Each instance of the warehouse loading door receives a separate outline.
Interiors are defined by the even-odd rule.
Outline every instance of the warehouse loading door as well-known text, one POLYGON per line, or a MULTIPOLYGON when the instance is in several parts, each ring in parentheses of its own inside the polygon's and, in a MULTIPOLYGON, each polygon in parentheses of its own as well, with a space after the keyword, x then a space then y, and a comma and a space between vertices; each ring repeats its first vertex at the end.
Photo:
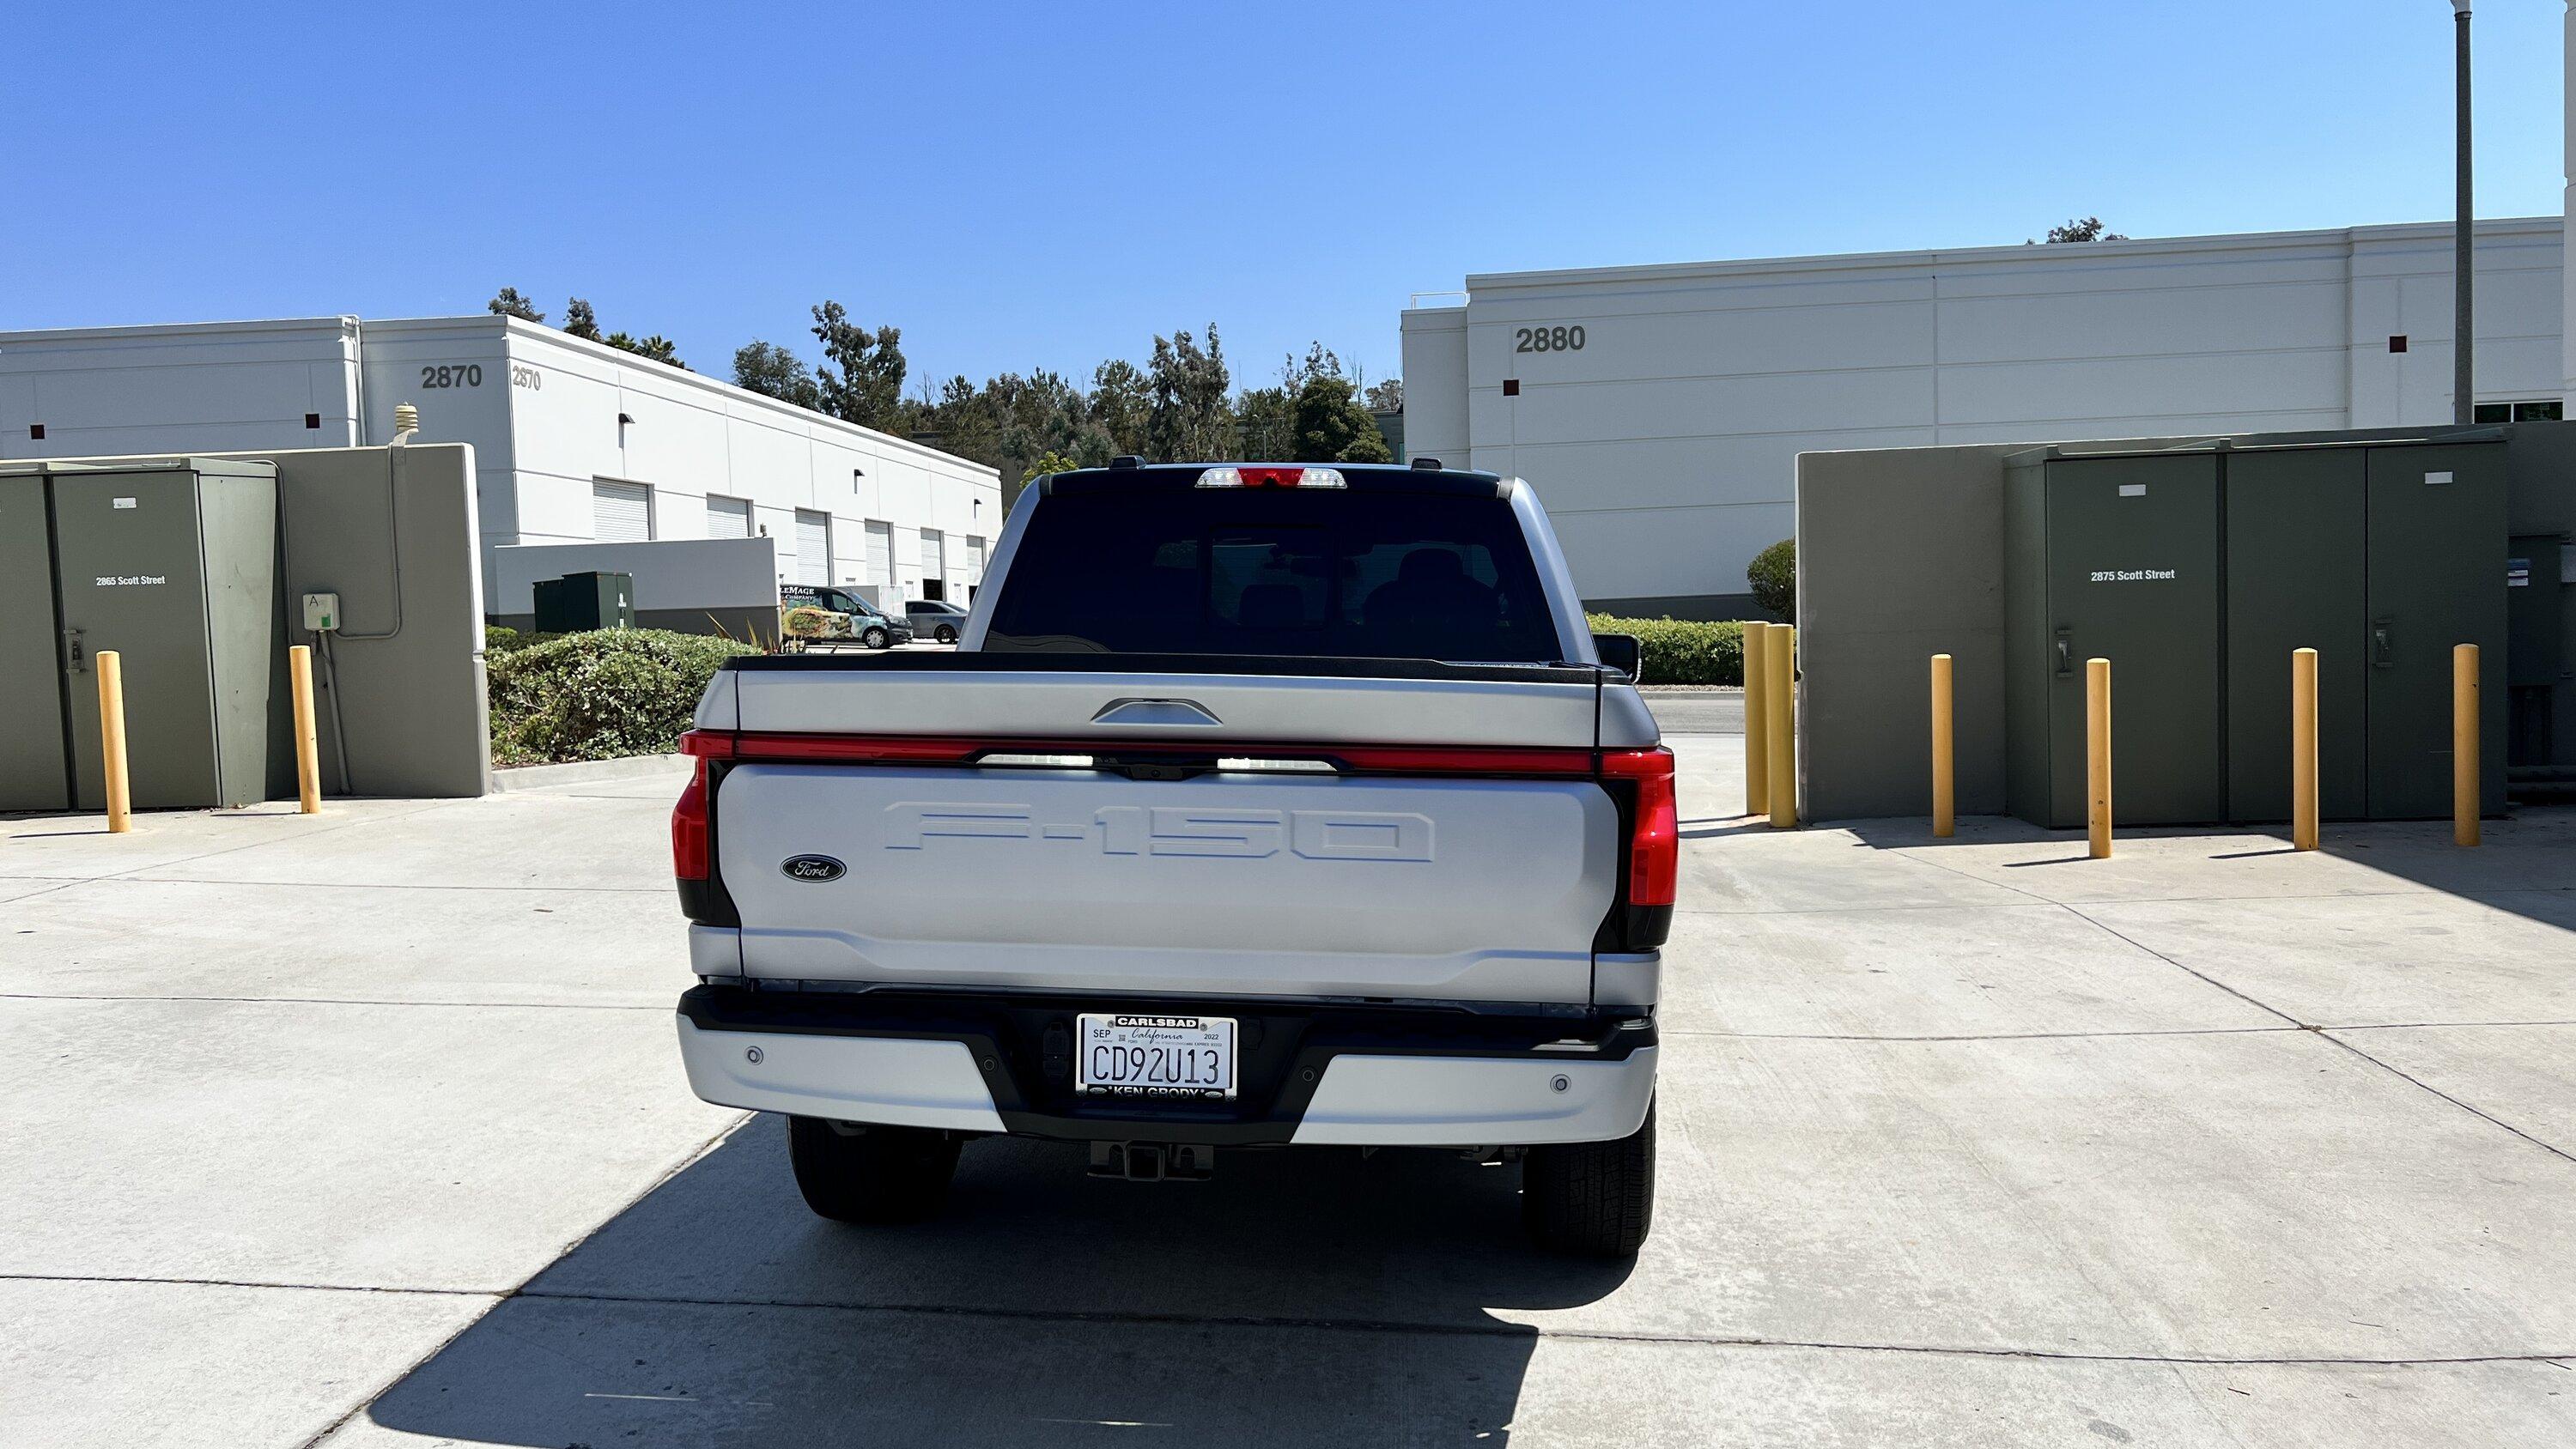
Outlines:
POLYGON ((2086 659, 2099 656, 2112 660, 2114 817, 2124 825, 2223 820, 2227 807, 2220 710, 2219 639, 2219 495, 2215 455, 2186 456, 2061 459, 2047 464, 2045 542, 2050 633, 2051 824, 2066 828, 2083 824, 2086 747, 2086 659))
POLYGON ((65 644, 55 605, 55 573, 51 561, 45 478, 31 474, 0 477, 0 678, 9 682, 0 692, 0 810, 65 810, 70 803, 60 659, 65 644))
POLYGON ((794 522, 797 559, 796 578, 799 583, 815 586, 832 584, 830 550, 830 521, 828 515, 817 511, 800 509, 795 511, 794 522))
POLYGON ((599 542, 629 543, 650 541, 653 536, 651 509, 651 490, 649 485, 608 480, 595 480, 593 488, 594 514, 594 539, 599 542))
POLYGON ((924 572, 922 598, 936 601, 945 600, 947 567, 945 536, 940 530, 924 528, 920 532, 924 572))
POLYGON ((2483 809, 2502 810, 2506 734, 2505 643, 2507 524, 2504 458, 2501 444, 2371 448, 2368 458, 2369 815, 2384 819, 2441 817, 2451 813, 2452 650, 2460 642, 2481 646, 2483 809))
POLYGON ((891 606, 895 601, 891 524, 869 520, 864 526, 866 551, 865 566, 867 582, 877 590, 876 601, 882 606, 891 606))
POLYGON ((2319 810, 2324 819, 2359 819, 2368 813, 2366 577, 2366 452, 2358 447, 2231 452, 2226 459, 2226 496, 2228 815, 2233 822, 2287 821, 2292 813, 2291 679, 2293 650, 2304 647, 2319 650, 2319 810))

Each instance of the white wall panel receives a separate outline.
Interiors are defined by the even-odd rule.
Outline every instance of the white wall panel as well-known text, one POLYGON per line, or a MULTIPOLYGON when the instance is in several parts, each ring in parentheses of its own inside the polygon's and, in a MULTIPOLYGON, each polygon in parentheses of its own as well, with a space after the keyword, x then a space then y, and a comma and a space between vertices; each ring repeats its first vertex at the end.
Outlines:
POLYGON ((1402 373, 1406 388, 1404 423, 1407 451, 1416 456, 1435 456, 1462 467, 1467 446, 1467 405, 1468 391, 1466 307, 1409 310, 1402 318, 1402 373))
MULTIPOLYGON (((1934 360, 1929 287, 1921 300, 1797 306, 1700 307, 1659 314, 1593 315, 1573 298, 1558 317, 1526 323, 1506 314, 1490 319, 1480 309, 1470 328, 1469 357, 1480 373, 1542 381, 1619 381, 1698 376, 1769 374, 1922 365, 1934 360), (1554 346, 1556 328, 1583 328, 1582 349, 1564 351, 1554 346), (1547 327, 1548 341, 1521 334, 1547 327)), ((1525 305, 1493 309, 1501 314, 1531 310, 1525 305)))
MULTIPOLYGON (((1580 588, 1594 598, 1743 593, 1742 562, 1787 532, 1783 516, 1800 451, 2446 422, 2449 417, 2449 229, 2419 226, 1470 276, 1465 307, 1403 314, 1409 443, 1416 451, 1531 478, 1565 528, 1580 588), (1519 328, 1583 327, 1582 349, 1517 351, 1519 328), (2388 353, 2388 335, 2409 335, 2407 353, 2388 353)), ((2480 223, 2480 399, 2553 397, 2569 372, 2561 219, 2480 223)))

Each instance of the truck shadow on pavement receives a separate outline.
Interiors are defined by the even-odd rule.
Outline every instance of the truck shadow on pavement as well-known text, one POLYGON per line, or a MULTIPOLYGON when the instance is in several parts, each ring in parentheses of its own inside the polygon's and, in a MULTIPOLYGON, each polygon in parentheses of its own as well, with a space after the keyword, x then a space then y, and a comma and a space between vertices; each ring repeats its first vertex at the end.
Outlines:
POLYGON ((1282 1151, 1222 1153, 1212 1183, 1142 1185, 1085 1179, 1082 1148, 1003 1139, 968 1145, 946 1217, 904 1228, 854 1228, 811 1217, 789 1177, 783 1119, 763 1114, 599 1229, 372 1403, 375 1426, 446 1439, 527 1446, 650 1444, 909 1445, 1506 1443, 1537 1334, 1512 1315, 1594 1302, 1619 1287, 1630 1267, 1548 1257, 1525 1244, 1518 1223, 1517 1170, 1426 1152, 1282 1151))

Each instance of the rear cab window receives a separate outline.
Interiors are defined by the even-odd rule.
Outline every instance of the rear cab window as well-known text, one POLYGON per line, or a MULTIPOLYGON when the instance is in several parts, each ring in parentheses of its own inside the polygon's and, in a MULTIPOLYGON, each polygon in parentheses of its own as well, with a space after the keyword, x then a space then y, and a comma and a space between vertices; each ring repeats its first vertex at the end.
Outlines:
POLYGON ((1083 652, 1418 658, 1455 662, 1544 663, 1567 658, 1519 520, 1504 498, 1461 494, 1262 488, 1076 493, 1039 499, 1010 562, 985 640, 987 652, 1083 652))

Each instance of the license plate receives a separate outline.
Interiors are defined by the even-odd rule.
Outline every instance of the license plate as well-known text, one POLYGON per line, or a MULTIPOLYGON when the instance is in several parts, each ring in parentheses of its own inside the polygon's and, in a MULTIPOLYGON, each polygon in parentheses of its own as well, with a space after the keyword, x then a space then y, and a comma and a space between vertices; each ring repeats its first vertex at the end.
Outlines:
POLYGON ((1235 1097, 1235 1019, 1165 1014, 1083 1014, 1078 1017, 1077 1084, 1083 1095, 1223 1100, 1235 1097))

